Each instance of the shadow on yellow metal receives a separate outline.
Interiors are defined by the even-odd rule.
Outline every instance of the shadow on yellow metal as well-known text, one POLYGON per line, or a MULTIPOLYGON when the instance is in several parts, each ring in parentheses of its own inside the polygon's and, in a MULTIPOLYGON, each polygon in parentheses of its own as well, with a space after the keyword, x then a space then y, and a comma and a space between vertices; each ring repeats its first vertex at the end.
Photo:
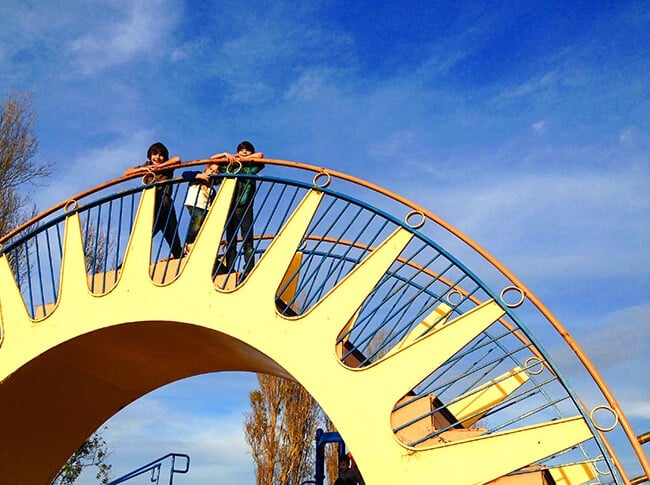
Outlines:
MULTIPOLYGON (((0 314, 3 328, 0 352, 0 467, 3 483, 48 483, 79 443, 116 412, 148 392, 179 379, 203 373, 229 370, 262 372, 297 380, 312 394, 341 432, 368 484, 401 483, 421 484, 442 483, 447 485, 488 483, 592 437, 591 431, 581 416, 486 435, 468 430, 447 441, 416 448, 403 444, 393 432, 390 420, 410 418, 392 416, 393 408, 428 374, 504 314, 501 306, 489 300, 422 337, 411 335, 396 350, 373 364, 359 369, 346 366, 338 357, 335 342, 342 329, 353 322, 359 307, 411 239, 411 233, 399 227, 370 253, 371 254, 311 309, 298 317, 285 317, 276 310, 276 295, 289 296, 294 289, 283 284, 297 262, 296 255, 302 238, 323 196, 317 189, 308 192, 243 284, 213 281, 214 243, 221 238, 235 182, 228 178, 223 183, 190 255, 179 262, 181 270, 172 282, 160 283, 150 277, 151 232, 155 189, 145 190, 117 283, 101 295, 89 291, 78 215, 67 217, 59 297, 55 308, 39 321, 30 320, 6 257, 0 258, 0 314)), ((476 409, 485 410, 490 402, 498 402, 496 383, 477 395, 476 409)), ((538 470, 527 477, 549 474, 538 470)), ((444 308, 437 319, 449 317, 444 308)))

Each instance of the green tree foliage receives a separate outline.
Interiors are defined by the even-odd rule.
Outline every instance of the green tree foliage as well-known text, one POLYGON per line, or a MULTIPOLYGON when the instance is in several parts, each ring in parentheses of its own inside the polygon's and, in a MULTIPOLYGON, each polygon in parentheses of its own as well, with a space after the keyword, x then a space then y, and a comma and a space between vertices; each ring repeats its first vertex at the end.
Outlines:
POLYGON ((293 381, 258 373, 259 389, 250 392, 251 412, 245 415, 245 437, 251 448, 256 467, 256 485, 299 485, 305 478, 313 476, 314 454, 313 446, 315 434, 320 420, 320 409, 311 395, 299 384, 293 381))
POLYGON ((97 467, 96 478, 100 484, 108 484, 111 465, 106 463, 106 459, 109 453, 105 441, 99 434, 95 433, 80 446, 61 469, 52 483, 52 485, 72 485, 86 467, 97 467))

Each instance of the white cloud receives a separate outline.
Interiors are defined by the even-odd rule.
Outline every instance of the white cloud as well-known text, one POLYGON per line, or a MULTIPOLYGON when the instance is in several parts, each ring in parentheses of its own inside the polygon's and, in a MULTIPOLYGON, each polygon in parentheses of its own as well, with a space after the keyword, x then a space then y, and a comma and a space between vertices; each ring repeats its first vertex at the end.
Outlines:
POLYGON ((321 99, 326 92, 331 89, 331 85, 321 76, 312 72, 304 74, 293 83, 289 88, 285 96, 288 100, 311 101, 321 99))
POLYGON ((170 57, 171 61, 174 62, 187 59, 191 57, 191 53, 189 52, 187 47, 178 47, 174 49, 173 50, 170 57))
POLYGON ((525 81, 505 88, 497 99, 511 100, 514 99, 531 96, 537 93, 544 92, 557 85, 559 81, 559 73, 557 69, 554 69, 525 81))
POLYGON ((543 134, 547 131, 547 122, 543 120, 540 120, 542 121, 535 122, 531 127, 533 134, 539 136, 543 134))
POLYGON ((619 143, 624 146, 628 146, 634 143, 634 142, 637 137, 638 133, 635 128, 628 128, 624 130, 619 134, 619 143))
POLYGON ((97 23, 94 30, 75 39, 69 47, 76 63, 84 74, 89 75, 98 74, 107 69, 136 59, 140 56, 153 55, 165 49, 164 40, 168 31, 174 23, 173 11, 167 4, 166 0, 148 0, 144 2, 125 2, 120 6, 126 11, 117 21, 102 23, 97 23))
MULTIPOLYGON (((517 273, 541 279, 555 280, 560 273, 567 276, 566 282, 582 279, 594 279, 618 276, 645 274, 650 266, 650 233, 645 229, 650 223, 650 202, 647 197, 648 171, 633 164, 616 166, 606 171, 597 166, 592 169, 564 170, 561 163, 559 168, 537 170, 533 173, 520 169, 509 171, 509 167, 497 168, 474 177, 470 176, 450 181, 434 192, 425 185, 419 197, 425 207, 430 207, 499 258, 517 273)), ((494 162, 485 165, 495 167, 494 162)))
MULTIPOLYGON (((0 17, 12 20, 5 23, 0 31, 0 42, 3 46, 4 55, 12 63, 5 67, 21 76, 15 79, 18 84, 29 85, 43 73, 48 74, 48 88, 52 89, 52 83, 72 70, 76 79, 80 72, 86 75, 96 74, 106 69, 136 58, 141 55, 151 55, 160 51, 167 35, 177 16, 176 0, 148 0, 137 2, 121 0, 80 4, 71 0, 63 0, 58 2, 4 2, 0 10, 0 17)), ((5 72, 2 76, 10 76, 5 72)))
POLYGON ((371 155, 381 158, 403 156, 405 152, 408 153, 411 146, 416 138, 416 133, 411 130, 399 130, 389 134, 384 140, 368 148, 371 155))
MULTIPOLYGON (((623 308, 614 308, 612 312, 597 316, 588 316, 586 320, 573 327, 578 334, 574 337, 585 354, 595 367, 622 406, 627 417, 631 419, 650 419, 650 376, 647 371, 648 359, 650 352, 650 304, 646 303, 623 308)), ((582 367, 567 348, 558 349, 551 351, 555 362, 572 383, 586 389, 586 378, 575 378, 583 373, 582 367)), ((603 402, 600 397, 594 402, 603 402)))
MULTIPOLYGON (((590 326, 592 331, 582 336, 582 341, 589 356, 602 367, 615 365, 619 363, 637 359, 644 360, 650 353, 650 304, 641 304, 617 310, 610 314, 604 316, 602 322, 596 322, 590 326)), ((646 383, 650 385, 650 376, 644 372, 639 372, 638 377, 646 379, 646 383)))
MULTIPOLYGON (((219 24, 215 27, 225 31, 223 35, 213 37, 211 42, 193 41, 191 48, 202 59, 201 74, 218 80, 220 94, 228 103, 261 106, 283 100, 283 93, 292 90, 291 86, 296 85, 289 96, 309 96, 311 83, 328 82, 328 72, 339 70, 341 65, 355 65, 352 58, 353 42, 350 36, 343 32, 324 27, 315 19, 318 9, 317 3, 297 3, 276 2, 262 8, 252 5, 244 17, 237 12, 237 25, 219 24)), ((219 17, 232 6, 227 3, 214 10, 214 16, 219 17)))
POLYGON ((649 396, 644 396, 640 395, 636 392, 638 388, 635 388, 631 394, 632 394, 626 401, 625 409, 627 417, 635 417, 650 420, 650 401, 649 396))

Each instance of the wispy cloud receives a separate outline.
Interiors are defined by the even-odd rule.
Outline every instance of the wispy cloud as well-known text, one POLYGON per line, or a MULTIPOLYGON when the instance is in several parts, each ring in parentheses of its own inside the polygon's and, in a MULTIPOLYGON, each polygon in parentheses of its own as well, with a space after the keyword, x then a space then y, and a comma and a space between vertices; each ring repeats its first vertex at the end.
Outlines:
POLYGON ((214 21, 210 28, 217 29, 218 35, 206 36, 199 33, 186 33, 183 40, 174 52, 175 59, 183 61, 190 52, 201 63, 186 66, 207 80, 221 100, 228 106, 274 106, 276 101, 281 101, 288 87, 299 80, 305 73, 313 69, 333 69, 335 65, 352 65, 353 61, 348 61, 352 40, 346 33, 326 28, 317 20, 318 4, 295 4, 280 2, 264 6, 250 6, 245 15, 240 15, 238 5, 230 1, 211 8, 214 21), (221 23, 221 16, 233 9, 237 11, 238 21, 234 24, 221 23))
POLYGON ((548 124, 545 120, 541 120, 540 121, 533 123, 531 127, 531 130, 534 135, 540 136, 544 134, 547 130, 548 124))
MULTIPOLYGON (((587 330, 575 337, 579 345, 612 390, 630 418, 650 419, 650 407, 647 390, 650 386, 650 378, 647 373, 648 357, 650 350, 650 304, 642 304, 614 310, 597 318, 592 317, 583 325, 587 330)), ((582 385, 585 383, 575 379, 575 375, 584 372, 568 348, 550 350, 555 362, 572 381, 582 385)))
POLYGON ((128 62, 136 60, 141 56, 157 55, 160 51, 164 51, 163 41, 174 22, 173 10, 169 6, 167 0, 148 0, 144 2, 121 2, 116 6, 122 15, 107 17, 101 22, 97 22, 92 31, 88 32, 72 41, 69 47, 71 53, 77 65, 83 74, 91 76, 98 74, 109 68, 128 62))
POLYGON ((624 146, 629 146, 633 145, 635 141, 638 136, 638 130, 635 128, 625 128, 619 135, 618 139, 620 144, 624 146))
POLYGON ((500 93, 500 99, 509 100, 536 95, 547 91, 552 88, 557 86, 560 76, 558 70, 554 69, 520 83, 512 85, 500 93))
MULTIPOLYGON (((591 332, 580 336, 586 351, 602 370, 617 365, 630 359, 640 361, 646 359, 650 350, 650 304, 642 304, 620 309, 603 316, 602 320, 591 322, 591 332)), ((638 373, 639 378, 646 377, 646 384, 650 384, 650 377, 643 373, 638 373)))
POLYGON ((596 145, 578 150, 556 146, 552 149, 529 147, 528 161, 522 161, 522 149, 515 145, 502 154, 480 152, 466 160, 441 160, 434 164, 419 161, 413 168, 432 178, 438 186, 433 192, 426 183, 417 181, 409 187, 414 198, 460 228, 513 269, 535 279, 555 279, 557 274, 566 275, 566 282, 584 278, 629 277, 650 265, 649 257, 650 235, 646 229, 650 223, 650 201, 646 195, 650 172, 642 160, 642 151, 635 156, 617 148, 617 139, 608 146, 596 145))
POLYGON ((177 9, 174 4, 175 0, 148 0, 134 3, 121 0, 90 5, 79 6, 78 2, 64 0, 55 4, 44 2, 23 3, 10 1, 0 7, 2 18, 12 20, 4 22, 0 34, 1 53, 10 63, 13 70, 28 80, 38 72, 49 72, 52 79, 58 79, 74 65, 74 74, 94 75, 108 68, 136 59, 140 56, 152 55, 161 51, 162 41, 175 21, 177 9))

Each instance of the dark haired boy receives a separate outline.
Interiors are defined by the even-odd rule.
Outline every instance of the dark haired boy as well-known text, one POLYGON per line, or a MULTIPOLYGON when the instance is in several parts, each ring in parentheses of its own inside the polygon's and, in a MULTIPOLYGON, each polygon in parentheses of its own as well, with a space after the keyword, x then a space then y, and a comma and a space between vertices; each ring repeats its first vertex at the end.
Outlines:
MULTIPOLYGON (((238 178, 230 209, 230 213, 226 227, 226 267, 221 266, 217 267, 217 273, 231 273, 234 269, 234 263, 237 253, 236 243, 237 239, 237 230, 239 229, 243 242, 244 262, 244 268, 242 272, 242 280, 247 276, 254 264, 254 253, 253 222, 254 218, 253 207, 254 198, 256 191, 256 182, 251 178, 238 178)), ((237 147, 237 154, 222 153, 213 155, 210 159, 217 160, 227 159, 229 163, 219 163, 219 173, 227 173, 234 174, 238 173, 252 175, 256 174, 264 168, 264 164, 255 160, 265 157, 262 152, 256 152, 253 144, 248 141, 242 141, 237 147)))
MULTIPOLYGON (((155 217, 153 235, 161 231, 170 248, 172 258, 182 258, 182 248, 177 228, 178 224, 173 204, 172 194, 173 190, 172 185, 167 184, 156 186, 154 211, 155 217)), ((125 176, 141 173, 153 172, 155 183, 170 180, 174 177, 174 169, 168 167, 181 161, 180 157, 176 156, 169 159, 169 153, 167 148, 162 142, 156 142, 150 146, 147 152, 147 161, 141 165, 127 169, 124 173, 125 176)))
POLYGON ((340 457, 339 464, 339 475, 334 485, 366 485, 359 471, 356 467, 351 467, 351 461, 349 455, 344 455, 340 457))

